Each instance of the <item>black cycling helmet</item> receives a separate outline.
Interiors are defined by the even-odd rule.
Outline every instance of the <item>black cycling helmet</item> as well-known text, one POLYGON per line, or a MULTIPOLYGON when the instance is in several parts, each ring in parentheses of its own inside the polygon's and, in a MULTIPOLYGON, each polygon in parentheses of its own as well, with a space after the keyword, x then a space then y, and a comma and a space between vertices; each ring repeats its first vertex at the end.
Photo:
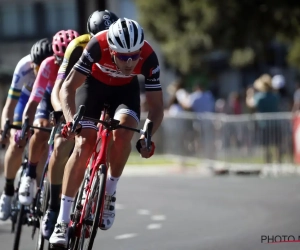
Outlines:
POLYGON ((103 11, 99 11, 97 10, 90 15, 87 22, 87 30, 90 35, 93 36, 97 33, 104 30, 108 29, 110 25, 114 22, 118 20, 118 17, 113 13, 107 10, 103 11))
POLYGON ((53 55, 52 44, 47 38, 43 38, 35 43, 32 47, 31 50, 31 61, 36 64, 39 65, 43 62, 42 61, 48 57, 53 55))

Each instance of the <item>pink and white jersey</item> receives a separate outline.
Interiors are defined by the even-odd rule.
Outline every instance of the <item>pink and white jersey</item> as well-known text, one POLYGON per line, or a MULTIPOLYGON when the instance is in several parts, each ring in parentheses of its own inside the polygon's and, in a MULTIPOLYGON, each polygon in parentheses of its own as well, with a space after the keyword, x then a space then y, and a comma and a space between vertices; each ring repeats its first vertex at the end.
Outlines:
POLYGON ((37 76, 35 80, 31 94, 29 99, 29 103, 31 101, 37 102, 39 103, 43 97, 46 90, 49 94, 51 94, 56 78, 59 69, 59 65, 55 63, 55 58, 56 57, 52 56, 45 59, 40 66, 37 76))

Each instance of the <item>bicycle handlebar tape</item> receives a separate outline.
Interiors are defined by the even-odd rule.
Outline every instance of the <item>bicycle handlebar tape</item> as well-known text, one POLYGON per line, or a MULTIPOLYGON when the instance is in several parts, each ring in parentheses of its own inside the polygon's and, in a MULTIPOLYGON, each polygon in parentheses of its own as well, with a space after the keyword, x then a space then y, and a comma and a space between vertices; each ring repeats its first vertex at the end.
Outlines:
MULTIPOLYGON (((3 138, 1 139, 6 138, 7 133, 10 127, 10 120, 7 118, 4 126, 4 130, 2 131, 2 135, 0 136, 3 138)), ((5 144, 2 144, 2 149, 4 149, 5 148, 5 144)))
POLYGON ((84 105, 80 105, 79 108, 78 112, 75 114, 73 119, 71 132, 75 132, 76 129, 79 122, 82 118, 84 114, 86 109, 84 105))
POLYGON ((21 139, 22 141, 25 136, 25 134, 28 128, 29 124, 29 119, 30 118, 26 117, 24 123, 22 127, 22 132, 20 137, 20 141, 21 139))
POLYGON ((150 150, 151 142, 151 138, 153 126, 153 122, 152 121, 147 124, 146 135, 145 134, 146 138, 146 145, 148 150, 150 150))

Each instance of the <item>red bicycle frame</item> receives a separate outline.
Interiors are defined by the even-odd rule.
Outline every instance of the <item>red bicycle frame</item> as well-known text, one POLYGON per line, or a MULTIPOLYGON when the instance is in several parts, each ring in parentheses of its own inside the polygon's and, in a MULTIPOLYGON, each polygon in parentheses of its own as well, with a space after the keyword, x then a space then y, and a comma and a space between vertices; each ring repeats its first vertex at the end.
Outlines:
MULTIPOLYGON (((96 142, 93 151, 92 155, 90 157, 87 162, 87 169, 91 159, 93 159, 93 160, 90 167, 91 171, 91 173, 89 181, 86 187, 85 186, 86 197, 90 197, 89 196, 93 182, 93 181, 96 171, 98 171, 98 166, 101 166, 101 164, 105 164, 107 167, 107 150, 108 144, 112 136, 111 131, 105 128, 103 129, 104 125, 100 124, 98 129, 96 142), (100 146, 100 150, 101 151, 97 151, 97 149, 100 146), (100 143, 101 143, 101 147, 99 144, 100 143)), ((81 226, 82 226, 85 213, 87 201, 87 198, 84 202, 83 207, 81 213, 82 217, 81 215, 78 225, 75 226, 78 227, 78 232, 82 231, 81 230, 81 226)), ((101 116, 100 120, 104 120, 104 117, 106 117, 107 111, 105 107, 101 116)), ((99 223, 102 221, 103 207, 103 203, 102 206, 99 223)), ((93 207, 93 212, 95 209, 95 207, 93 207)), ((104 198, 103 200, 102 204, 103 202, 104 204, 104 198)))

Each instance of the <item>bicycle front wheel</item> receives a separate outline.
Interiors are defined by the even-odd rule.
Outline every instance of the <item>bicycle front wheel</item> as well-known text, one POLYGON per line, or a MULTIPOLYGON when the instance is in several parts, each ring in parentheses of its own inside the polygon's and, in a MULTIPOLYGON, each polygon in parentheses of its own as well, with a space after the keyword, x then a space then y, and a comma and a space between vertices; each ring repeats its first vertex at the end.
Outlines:
MULTIPOLYGON (((42 234, 41 227, 42 223, 42 219, 48 207, 48 204, 50 196, 50 185, 47 179, 45 179, 43 189, 40 194, 37 198, 37 202, 40 203, 40 210, 41 216, 39 219, 38 237, 37 239, 36 246, 36 250, 44 250, 45 240, 42 234), (42 201, 41 198, 41 194, 42 196, 42 201)), ((45 176, 44 178, 46 178, 45 176)))
POLYGON ((24 204, 23 206, 22 204, 18 213, 17 222, 17 226, 14 239, 14 243, 13 250, 19 250, 19 246, 21 235, 22 230, 22 226, 24 223, 26 213, 24 204))
POLYGON ((82 226, 80 240, 79 244, 80 250, 92 250, 93 245, 97 232, 99 226, 100 220, 102 214, 104 201, 105 197, 105 189, 107 174, 107 169, 106 165, 102 164, 99 169, 98 173, 94 178, 92 187, 87 201, 85 217, 84 222, 82 226))

